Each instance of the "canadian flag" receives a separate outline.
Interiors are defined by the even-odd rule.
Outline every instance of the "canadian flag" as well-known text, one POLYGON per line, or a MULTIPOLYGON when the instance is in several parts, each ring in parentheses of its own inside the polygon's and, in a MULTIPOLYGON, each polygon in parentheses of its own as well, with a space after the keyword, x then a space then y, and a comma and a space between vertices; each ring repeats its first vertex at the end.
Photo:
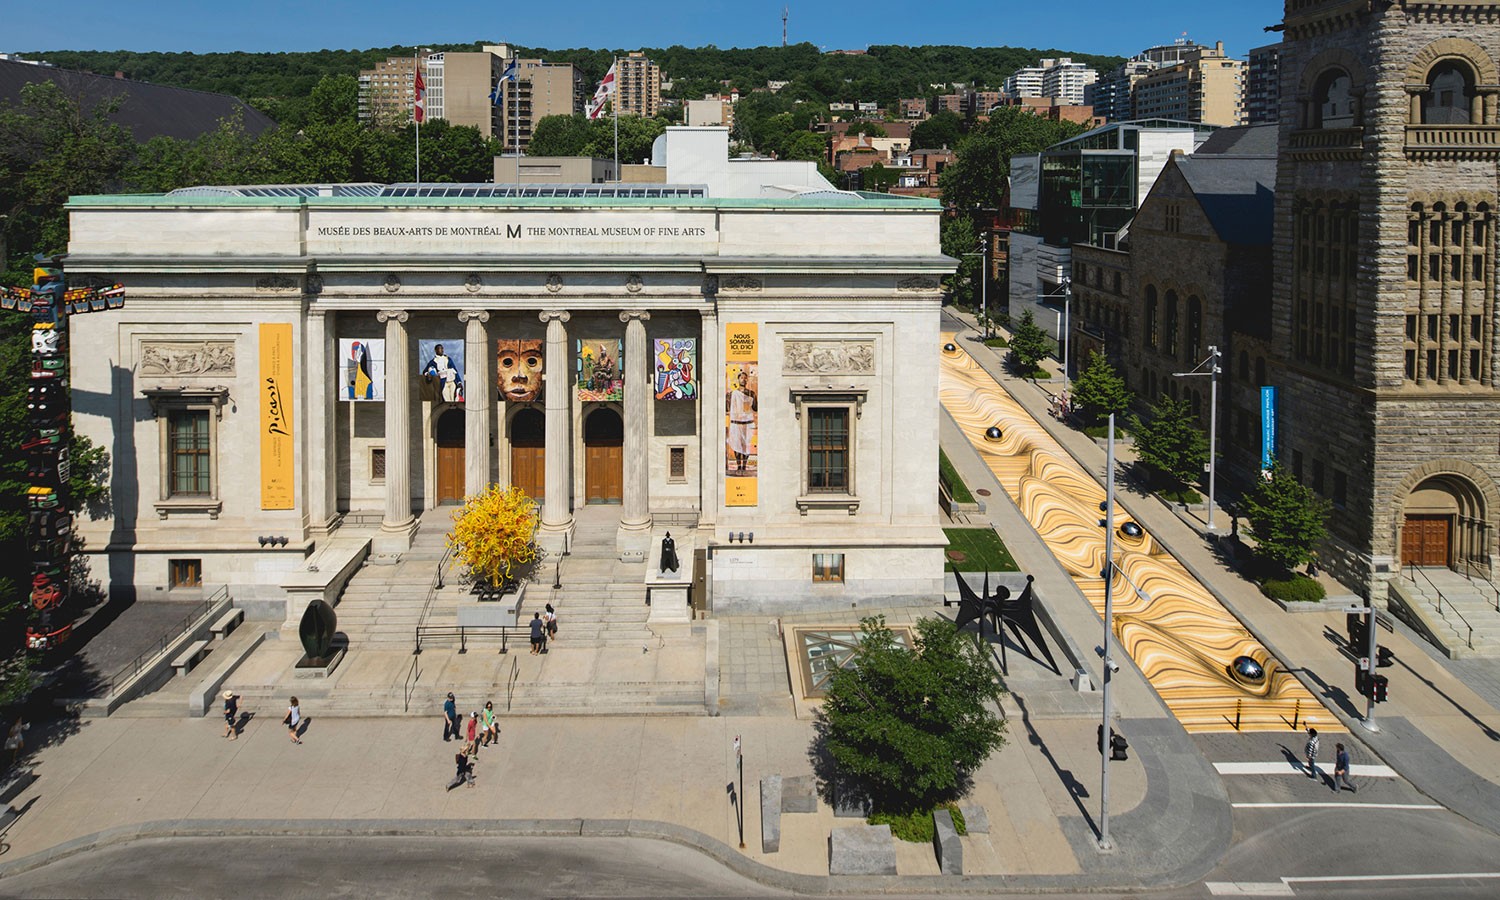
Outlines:
POLYGON ((589 103, 586 110, 587 117, 591 120, 597 119, 603 110, 605 104, 616 89, 616 64, 612 64, 606 75, 601 81, 592 99, 589 103))
POLYGON ((425 89, 425 82, 421 69, 420 61, 414 71, 414 96, 413 117, 415 122, 420 125, 424 121, 425 115, 424 107, 425 89))

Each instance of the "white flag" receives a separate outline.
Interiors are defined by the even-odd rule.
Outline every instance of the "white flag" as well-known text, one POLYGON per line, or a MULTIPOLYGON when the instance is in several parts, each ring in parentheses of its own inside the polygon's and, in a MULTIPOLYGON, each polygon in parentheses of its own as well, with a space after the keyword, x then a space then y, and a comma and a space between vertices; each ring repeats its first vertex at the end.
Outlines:
POLYGON ((592 99, 586 107, 587 117, 591 120, 597 119, 611 95, 615 92, 616 84, 616 65, 612 64, 606 75, 601 81, 592 99))

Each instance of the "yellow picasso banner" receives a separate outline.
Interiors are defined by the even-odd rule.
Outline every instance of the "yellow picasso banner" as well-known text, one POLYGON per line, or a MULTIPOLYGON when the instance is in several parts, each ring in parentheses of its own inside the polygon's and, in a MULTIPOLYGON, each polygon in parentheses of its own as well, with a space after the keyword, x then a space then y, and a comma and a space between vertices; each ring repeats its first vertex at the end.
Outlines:
POLYGON ((287 322, 259 325, 261 421, 261 498, 262 510, 289 510, 295 508, 294 478, 293 371, 292 325, 287 322))
POLYGON ((726 325, 725 344, 726 378, 725 417, 726 437, 724 458, 725 466, 725 506, 756 506, 758 502, 758 325, 753 323, 731 323, 726 325))

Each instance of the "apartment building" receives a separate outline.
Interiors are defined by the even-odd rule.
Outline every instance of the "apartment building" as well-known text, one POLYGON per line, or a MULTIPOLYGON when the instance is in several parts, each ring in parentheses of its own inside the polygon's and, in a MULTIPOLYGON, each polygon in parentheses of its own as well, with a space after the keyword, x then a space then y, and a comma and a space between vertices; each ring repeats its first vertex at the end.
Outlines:
POLYGON ((1142 54, 1126 61, 1085 88, 1084 103, 1092 108, 1096 115, 1110 122, 1127 120, 1133 117, 1133 96, 1136 83, 1146 75, 1156 70, 1159 64, 1142 54))
MULTIPOLYGON (((411 121, 414 95, 414 79, 418 56, 390 57, 376 64, 375 68, 361 71, 359 78, 358 117, 362 123, 385 125, 398 125, 411 121)), ((428 102, 432 99, 430 84, 428 102)))
POLYGON ((929 117, 927 99, 920 98, 900 99, 899 104, 900 114, 902 118, 910 120, 924 120, 929 117))
POLYGON ((1253 49, 1249 53, 1246 77, 1245 102, 1246 116, 1249 124, 1271 123, 1279 121, 1280 93, 1280 55, 1281 45, 1277 43, 1253 49))
POLYGON ((647 117, 656 115, 661 105, 662 76, 659 67, 640 51, 634 51, 617 61, 616 75, 618 87, 616 97, 619 113, 647 117))
POLYGON ((1038 66, 1024 67, 1018 70, 1005 81, 1002 91, 1007 99, 1016 99, 1026 97, 1048 97, 1063 105, 1083 105, 1085 88, 1097 80, 1097 71, 1067 57, 1056 58, 1042 58, 1038 66))
POLYGON ((963 115, 963 105, 964 95, 959 93, 953 93, 940 95, 936 99, 936 112, 950 112, 956 115, 963 115))
POLYGON ((1160 68, 1140 78, 1134 86, 1134 119, 1167 119, 1227 126, 1245 123, 1244 94, 1245 61, 1228 58, 1220 40, 1213 49, 1201 48, 1186 53, 1182 62, 1160 68))

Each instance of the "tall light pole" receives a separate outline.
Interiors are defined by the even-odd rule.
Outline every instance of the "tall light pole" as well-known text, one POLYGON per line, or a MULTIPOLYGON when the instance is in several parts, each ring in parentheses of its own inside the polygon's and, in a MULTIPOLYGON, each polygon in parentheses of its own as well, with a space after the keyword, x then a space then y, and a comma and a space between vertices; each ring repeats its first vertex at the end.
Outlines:
POLYGON ((1063 353, 1062 365, 1063 383, 1064 392, 1069 388, 1069 355, 1071 335, 1070 320, 1071 286, 1071 278, 1068 274, 1062 277, 1062 285, 1064 292, 1064 316, 1062 349, 1063 353))
POLYGON ((989 340, 993 335, 987 311, 988 258, 988 239, 980 247, 978 252, 962 254, 963 258, 978 257, 982 258, 981 281, 981 327, 983 340, 989 340))
POLYGON ((1207 529, 1211 534, 1215 528, 1216 451, 1217 415, 1216 416, 1218 378, 1222 371, 1219 364, 1221 355, 1218 347, 1212 345, 1208 348, 1209 356, 1191 371, 1172 373, 1174 377, 1208 376, 1211 380, 1211 396, 1209 432, 1209 488, 1207 529))
POLYGON ((1112 635, 1113 563, 1113 548, 1115 493, 1114 489, 1115 459, 1114 450, 1115 416, 1112 412, 1108 420, 1106 500, 1104 504, 1105 558, 1101 575, 1104 580, 1104 628, 1103 645, 1100 651, 1103 661, 1102 723, 1100 731, 1101 776, 1100 799, 1101 803, 1099 845, 1101 850, 1113 849, 1109 833, 1108 807, 1109 793, 1109 764, 1112 753, 1111 730, 1112 700, 1111 685, 1115 668, 1111 654, 1112 635))

